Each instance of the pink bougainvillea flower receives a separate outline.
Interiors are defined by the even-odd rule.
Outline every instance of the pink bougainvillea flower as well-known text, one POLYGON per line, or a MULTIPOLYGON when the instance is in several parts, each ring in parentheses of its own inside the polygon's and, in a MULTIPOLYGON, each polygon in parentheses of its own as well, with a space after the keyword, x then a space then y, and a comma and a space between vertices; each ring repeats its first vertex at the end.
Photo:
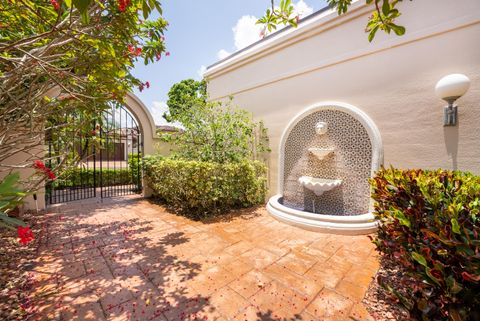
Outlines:
POLYGON ((166 56, 170 56, 170 52, 166 52, 165 54, 166 56))
POLYGON ((142 52, 142 48, 140 47, 139 47, 135 49, 135 54, 136 56, 140 56, 142 52))
POLYGON ((17 229, 17 233, 19 238, 20 238, 19 242, 23 245, 25 245, 34 240, 34 236, 32 231, 29 227, 25 227, 19 226, 17 229))
POLYGON ((139 88, 139 89, 141 93, 144 89, 144 84, 140 84, 138 88, 139 88))
POLYGON ((134 50, 134 46, 131 44, 130 43, 127 47, 127 50, 130 51, 128 52, 133 54, 135 49, 134 50))
POLYGON ((161 58, 161 54, 156 54, 156 59, 158 62, 161 58))
POLYGON ((150 88, 150 84, 148 80, 146 83, 145 81, 145 85, 147 89, 150 88))
POLYGON ((58 0, 50 0, 51 5, 58 11, 60 8, 60 6, 58 2, 56 1, 58 0))
POLYGON ((43 161, 39 160, 35 160, 33 166, 36 169, 43 171, 47 168, 46 167, 43 161))

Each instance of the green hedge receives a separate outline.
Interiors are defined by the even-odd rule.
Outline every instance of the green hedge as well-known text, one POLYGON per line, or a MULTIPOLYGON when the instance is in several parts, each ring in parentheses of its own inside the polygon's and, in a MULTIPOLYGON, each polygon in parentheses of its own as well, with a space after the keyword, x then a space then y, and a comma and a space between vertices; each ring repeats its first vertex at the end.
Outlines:
POLYGON ((128 165, 129 169, 131 169, 135 171, 140 167, 142 166, 142 158, 141 154, 135 153, 131 153, 129 154, 128 155, 128 165))
POLYGON ((154 194, 165 202, 188 215, 196 217, 203 217, 226 211, 233 208, 247 207, 263 203, 266 196, 266 167, 263 163, 256 161, 243 161, 236 163, 218 163, 180 160, 158 157, 144 157, 145 178, 148 186, 153 190, 154 194))
POLYGON ((376 216, 381 222, 377 237, 374 241, 381 252, 406 270, 411 283, 388 285, 386 281, 380 283, 396 294, 415 318, 426 320, 480 320, 480 220, 480 177, 467 173, 440 170, 434 171, 389 169, 380 171, 372 182, 376 216))
POLYGON ((106 168, 99 169, 101 168, 97 166, 95 170, 91 168, 86 169, 77 167, 65 169, 57 179, 51 183, 49 187, 53 187, 59 189, 82 186, 87 187, 94 187, 94 175, 96 180, 96 186, 109 186, 120 185, 137 184, 141 178, 141 170, 142 162, 141 155, 137 154, 128 154, 128 167, 116 169, 106 168))
MULTIPOLYGON (((100 169, 96 169, 96 185, 99 186, 101 182, 103 186, 137 184, 139 178, 139 174, 137 170, 123 169, 105 169, 105 168, 100 171, 100 169)), ((59 178, 53 182, 55 189, 79 186, 92 187, 94 186, 94 170, 92 169, 71 168, 66 170, 65 170, 59 178)))

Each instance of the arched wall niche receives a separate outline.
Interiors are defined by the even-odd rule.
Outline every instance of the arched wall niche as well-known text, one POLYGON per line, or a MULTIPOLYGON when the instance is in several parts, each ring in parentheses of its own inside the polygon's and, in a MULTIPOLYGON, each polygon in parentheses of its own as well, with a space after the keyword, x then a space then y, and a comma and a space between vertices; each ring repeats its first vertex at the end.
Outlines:
POLYGON ((370 191, 368 180, 383 162, 383 149, 381 137, 378 129, 374 123, 365 113, 355 106, 339 102, 322 102, 309 107, 297 115, 288 125, 281 138, 279 157, 279 179, 278 194, 282 196, 281 201, 284 206, 312 213, 335 215, 361 215, 369 212, 371 208, 370 191), (342 186, 318 196, 299 184, 298 180, 300 176, 308 176, 329 179, 342 179, 342 186), (333 149, 335 151, 323 159, 318 159, 307 150, 312 147, 333 149), (315 135, 315 126, 319 121, 328 123, 328 130, 325 135, 315 135))

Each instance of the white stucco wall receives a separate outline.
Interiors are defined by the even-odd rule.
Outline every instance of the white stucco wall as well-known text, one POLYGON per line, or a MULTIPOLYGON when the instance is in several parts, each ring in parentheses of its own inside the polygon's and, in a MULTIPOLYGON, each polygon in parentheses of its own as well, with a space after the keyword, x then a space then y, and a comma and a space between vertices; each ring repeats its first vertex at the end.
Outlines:
POLYGON ((338 17, 335 12, 326 12, 302 23, 299 28, 287 30, 256 45, 208 69, 206 75, 209 82, 208 88, 211 99, 218 100, 233 95, 235 104, 251 111, 257 119, 263 119, 270 135, 272 152, 270 162, 271 194, 276 193, 280 139, 289 122, 307 107, 323 101, 339 101, 356 106, 368 115, 379 128, 384 147, 384 164, 404 168, 444 168, 465 170, 480 174, 480 0, 422 0, 411 2, 403 2, 400 8, 403 14, 397 22, 407 27, 407 34, 401 37, 378 33, 373 43, 369 43, 364 28, 373 7, 366 7, 363 1, 355 3, 347 15, 338 17), (445 103, 435 96, 434 87, 439 78, 451 73, 464 73, 471 79, 471 86, 466 95, 457 101, 459 108, 459 122, 456 127, 443 127, 443 108, 445 103))
POLYGON ((138 97, 131 93, 129 93, 126 98, 126 103, 125 107, 131 112, 136 119, 140 128, 142 132, 144 149, 143 151, 145 155, 156 154, 155 145, 158 141, 158 137, 156 131, 156 127, 152 115, 148 109, 138 97))

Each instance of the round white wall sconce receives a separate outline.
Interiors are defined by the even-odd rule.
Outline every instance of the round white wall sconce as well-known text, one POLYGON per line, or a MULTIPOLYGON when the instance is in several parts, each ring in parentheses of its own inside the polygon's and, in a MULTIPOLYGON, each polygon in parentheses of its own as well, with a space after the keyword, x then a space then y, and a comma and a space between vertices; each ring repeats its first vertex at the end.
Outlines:
POLYGON ((448 103, 448 106, 444 108, 444 126, 455 126, 457 121, 457 106, 454 105, 455 101, 462 96, 468 91, 470 84, 470 79, 466 76, 462 74, 450 74, 440 79, 435 86, 435 90, 438 97, 444 100, 448 103))

